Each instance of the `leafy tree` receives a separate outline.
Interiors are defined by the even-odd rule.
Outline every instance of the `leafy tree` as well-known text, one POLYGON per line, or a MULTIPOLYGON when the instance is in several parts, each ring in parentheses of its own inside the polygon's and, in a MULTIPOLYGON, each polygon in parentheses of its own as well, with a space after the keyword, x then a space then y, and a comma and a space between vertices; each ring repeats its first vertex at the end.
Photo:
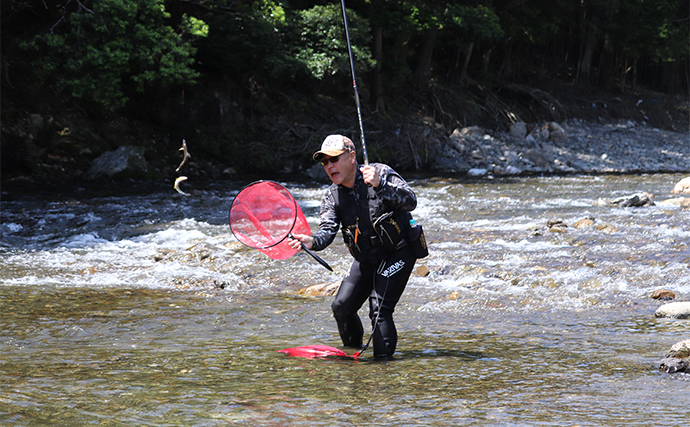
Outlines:
MULTIPOLYGON (((298 22, 300 42, 292 45, 295 56, 307 66, 313 76, 321 81, 325 76, 345 73, 349 74, 350 70, 349 59, 342 15, 342 10, 340 4, 332 4, 324 6, 317 6, 300 12, 298 22)), ((348 25, 353 53, 357 68, 368 70, 374 65, 368 45, 370 41, 370 30, 367 21, 360 18, 353 10, 347 10, 348 25)))
POLYGON ((688 60, 688 43, 690 36, 688 29, 688 23, 687 8, 682 8, 678 1, 660 1, 650 2, 638 0, 620 0, 620 14, 621 18, 612 24, 617 48, 621 52, 622 62, 632 58, 632 65, 628 66, 627 62, 621 63, 621 87, 625 82, 625 74, 629 71, 633 72, 632 84, 635 85, 637 64, 640 58, 646 57, 653 62, 670 64, 688 60))
POLYGON ((460 50, 465 43, 466 47, 466 52, 464 61, 461 71, 460 80, 465 80, 467 76, 468 67, 475 45, 483 43, 490 44, 500 40, 504 34, 499 21, 499 18, 491 8, 481 5, 474 7, 449 4, 444 13, 446 20, 445 29, 452 45, 456 45, 457 49, 455 62, 452 67, 454 71, 451 74, 457 69, 460 56, 460 50), (466 39, 464 43, 460 42, 466 39), (464 35, 465 37, 458 37, 464 35))
POLYGON ((249 81, 258 81, 263 84, 289 76, 293 77, 299 67, 288 54, 284 46, 284 31, 286 31, 286 13, 284 9, 272 2, 256 2, 253 6, 237 11, 216 11, 205 18, 210 27, 208 37, 197 42, 198 52, 197 58, 201 69, 205 72, 226 74, 237 81, 247 85, 249 81))
MULTIPOLYGON (((544 66, 547 50, 561 40, 567 40, 568 34, 568 25, 578 21, 577 8, 577 3, 570 0, 534 0, 530 1, 500 0, 496 2, 496 12, 504 33, 501 43, 501 63, 497 67, 510 79, 519 78, 536 66, 544 66)), ((557 60, 562 61, 566 54, 557 60)))
POLYGON ((75 97, 94 101, 109 109, 114 109, 124 106, 133 92, 144 92, 147 86, 154 83, 168 85, 184 81, 192 83, 199 74, 192 69, 194 51, 188 37, 203 36, 208 30, 202 22, 195 18, 185 17, 184 24, 185 34, 178 34, 169 26, 165 25, 166 13, 162 0, 95 0, 91 9, 79 2, 77 10, 65 13, 47 34, 40 35, 23 44, 23 48, 37 50, 39 58, 33 63, 41 84, 48 84, 75 97))

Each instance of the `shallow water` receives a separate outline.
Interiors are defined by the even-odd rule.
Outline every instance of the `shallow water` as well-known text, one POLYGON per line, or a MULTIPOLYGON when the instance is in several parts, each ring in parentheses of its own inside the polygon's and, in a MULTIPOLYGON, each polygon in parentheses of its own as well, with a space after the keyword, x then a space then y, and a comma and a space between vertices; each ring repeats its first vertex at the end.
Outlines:
MULTIPOLYGON (((331 297, 303 297, 296 290, 317 283, 339 281, 351 262, 340 240, 319 254, 335 268, 331 274, 305 254, 277 262, 238 243, 227 226, 228 207, 244 182, 187 183, 192 196, 179 196, 169 185, 139 184, 37 188, 3 186, 0 267, 0 423, 11 425, 261 425, 265 426, 332 425, 685 425, 690 414, 685 397, 690 391, 690 375, 658 373, 658 361, 673 343, 690 338, 690 321, 653 318, 659 302, 649 298, 654 289, 671 289, 684 301, 690 294, 690 212, 669 204, 640 208, 594 208, 593 201, 647 191, 663 201, 682 175, 663 175, 524 178, 466 181, 441 178, 411 180, 420 200, 415 216, 424 227, 432 255, 417 263, 430 269, 428 276, 413 276, 395 314, 400 337, 395 361, 373 362, 370 349, 360 361, 289 358, 275 350, 309 344, 341 345, 329 308, 331 297), (569 226, 561 233, 547 231, 546 221, 560 219, 569 226), (576 229, 573 223, 590 216, 594 226, 576 229)), ((287 182, 315 230, 322 185, 287 182)))

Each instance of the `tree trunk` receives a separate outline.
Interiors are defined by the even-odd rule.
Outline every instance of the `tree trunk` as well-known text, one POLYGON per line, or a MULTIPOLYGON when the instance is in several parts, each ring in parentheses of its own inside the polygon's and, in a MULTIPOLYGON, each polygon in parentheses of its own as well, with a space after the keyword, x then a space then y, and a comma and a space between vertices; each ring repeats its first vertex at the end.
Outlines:
POLYGON ((495 47, 495 45, 494 45, 489 48, 486 51, 482 57, 483 59, 482 71, 487 74, 492 52, 495 47))
POLYGON ((628 65, 628 60, 629 58, 625 54, 623 58, 621 61, 621 71, 620 76, 619 89, 621 93, 625 92, 626 80, 627 73, 629 72, 628 65))
POLYGON ((377 110, 379 99, 381 96, 381 80, 382 58, 383 34, 383 27, 375 27, 373 33, 373 56, 375 61, 375 65, 372 71, 371 87, 369 103, 372 110, 377 110))
POLYGON ((463 82, 465 82, 467 78, 467 72, 474 46, 474 41, 470 41, 468 44, 467 51, 464 62, 462 68, 460 80, 463 82))
POLYGON ((423 38, 416 70, 415 71, 415 77, 418 84, 421 87, 428 85, 431 75, 431 65, 433 54, 433 50, 435 38, 437 31, 437 27, 432 27, 426 31, 423 38))
POLYGON ((514 40, 511 38, 508 42, 505 48, 505 52, 502 56, 501 66, 496 74, 496 79, 505 78, 510 78, 512 71, 513 67, 512 62, 512 55, 514 40))
POLYGON ((578 71, 578 85, 588 86, 590 82, 590 76, 595 45, 596 39, 596 29, 594 23, 590 22, 589 24, 586 24, 585 37, 585 43, 580 62, 580 65, 578 71))
POLYGON ((599 63, 599 71, 598 86, 606 91, 610 91, 612 87, 612 83, 615 66, 615 54, 611 47, 611 37, 609 33, 604 34, 604 40, 599 63))

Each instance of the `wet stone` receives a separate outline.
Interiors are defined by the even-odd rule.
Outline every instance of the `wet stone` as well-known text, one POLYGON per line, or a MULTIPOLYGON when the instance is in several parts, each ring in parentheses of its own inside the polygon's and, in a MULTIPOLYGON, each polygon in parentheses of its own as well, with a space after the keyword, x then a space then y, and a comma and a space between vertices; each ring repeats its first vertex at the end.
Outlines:
POLYGON ((660 363, 659 370, 666 373, 672 373, 683 372, 690 373, 690 363, 686 360, 671 357, 663 359, 660 363))
POLYGON ((660 318, 667 318, 686 319, 690 318, 690 302, 686 301, 687 302, 674 302, 663 305, 657 309, 655 313, 655 317, 660 318))
POLYGON ((690 339, 683 341, 674 344, 666 355, 666 357, 685 358, 690 357, 690 339))
POLYGON ((588 228, 594 225, 594 219, 592 218, 585 218, 578 221, 574 224, 573 225, 574 228, 579 229, 584 228, 588 228))
POLYGON ((654 291, 651 296, 653 299, 662 300, 672 300, 676 298, 675 292, 668 290, 659 289, 654 291))
POLYGON ((314 285, 300 289, 297 294, 301 295, 314 296, 331 296, 336 294, 340 284, 339 282, 330 282, 328 283, 323 283, 314 285))
POLYGON ((419 265, 415 270, 416 275, 420 277, 424 277, 430 274, 430 271, 428 267, 424 265, 419 265))

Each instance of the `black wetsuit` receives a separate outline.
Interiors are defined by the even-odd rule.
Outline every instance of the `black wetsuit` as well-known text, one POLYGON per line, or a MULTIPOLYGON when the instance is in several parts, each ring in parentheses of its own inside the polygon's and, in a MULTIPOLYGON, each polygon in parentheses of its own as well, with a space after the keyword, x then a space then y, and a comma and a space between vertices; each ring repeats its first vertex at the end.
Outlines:
POLYGON ((320 250, 331 244, 341 224, 344 238, 355 258, 348 275, 343 280, 332 304, 332 308, 343 344, 350 347, 362 348, 363 326, 357 312, 368 298, 370 307, 369 314, 372 323, 374 351, 374 357, 391 357, 395 351, 397 343, 397 332, 393 319, 393 312, 405 288, 416 259, 410 247, 403 241, 394 250, 383 250, 374 240, 372 224, 376 217, 386 212, 396 212, 403 218, 409 218, 408 212, 416 207, 416 196, 404 179, 387 165, 374 163, 375 168, 381 179, 380 185, 375 188, 367 187, 359 170, 353 188, 332 185, 322 200, 321 209, 321 222, 311 249, 320 250), (356 238, 349 232, 356 229, 356 238), (365 243, 371 238, 374 246, 365 243), (359 250, 353 251, 355 245, 359 250))

